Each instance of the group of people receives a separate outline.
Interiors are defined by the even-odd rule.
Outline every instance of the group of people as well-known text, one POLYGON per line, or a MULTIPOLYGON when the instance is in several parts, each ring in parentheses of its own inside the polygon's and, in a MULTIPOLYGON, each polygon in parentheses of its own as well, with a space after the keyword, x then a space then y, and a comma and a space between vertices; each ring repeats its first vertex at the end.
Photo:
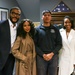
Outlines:
POLYGON ((18 20, 19 20, 21 15, 21 11, 19 7, 14 7, 10 9, 9 15, 9 19, 0 22, 0 75, 13 75, 14 63, 16 63, 15 68, 16 68, 15 72, 16 71, 15 75, 69 75, 73 72, 75 61, 75 31, 73 29, 74 27, 73 20, 72 18, 68 16, 64 17, 63 22, 63 28, 59 30, 51 24, 52 17, 51 16, 51 12, 48 10, 44 10, 42 13, 42 21, 43 21, 40 25, 35 28, 34 25, 34 23, 29 19, 22 19, 20 23, 17 25, 18 20), (58 74, 57 72, 58 66, 59 67, 58 74))

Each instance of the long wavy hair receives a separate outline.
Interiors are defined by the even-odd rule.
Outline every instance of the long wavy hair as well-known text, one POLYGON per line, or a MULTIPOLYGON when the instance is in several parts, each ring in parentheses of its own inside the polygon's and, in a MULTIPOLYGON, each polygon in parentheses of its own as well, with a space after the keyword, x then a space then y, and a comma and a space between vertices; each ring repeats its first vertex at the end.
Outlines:
POLYGON ((19 24, 17 30, 17 36, 19 36, 23 38, 25 38, 27 33, 24 29, 23 26, 23 25, 26 21, 30 23, 29 24, 31 28, 29 34, 33 39, 34 37, 35 32, 34 23, 29 19, 23 19, 19 24))

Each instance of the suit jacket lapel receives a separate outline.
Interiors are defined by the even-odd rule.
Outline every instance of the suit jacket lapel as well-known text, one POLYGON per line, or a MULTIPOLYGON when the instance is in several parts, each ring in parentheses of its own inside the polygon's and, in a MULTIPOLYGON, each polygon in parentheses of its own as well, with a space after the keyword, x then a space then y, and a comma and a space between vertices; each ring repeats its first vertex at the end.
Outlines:
POLYGON ((9 45, 11 45, 11 34, 10 36, 11 32, 10 34, 10 28, 8 20, 6 20, 4 26, 5 29, 4 29, 6 33, 5 32, 6 37, 8 40, 9 45))
POLYGON ((69 48, 70 48, 70 44, 69 44, 71 41, 73 37, 72 34, 73 34, 73 30, 70 31, 68 38, 67 38, 65 29, 62 33, 61 31, 62 38, 69 48))
POLYGON ((61 32, 62 39, 65 43, 65 45, 66 43, 69 48, 69 45, 68 40, 66 35, 66 31, 65 30, 61 32))
POLYGON ((68 37, 68 42, 70 43, 73 37, 73 30, 71 30, 68 37))

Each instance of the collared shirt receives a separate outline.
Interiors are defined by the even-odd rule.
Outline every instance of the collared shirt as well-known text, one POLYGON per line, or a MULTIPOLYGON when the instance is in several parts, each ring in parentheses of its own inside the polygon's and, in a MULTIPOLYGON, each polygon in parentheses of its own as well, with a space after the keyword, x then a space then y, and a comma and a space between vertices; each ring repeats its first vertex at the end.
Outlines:
POLYGON ((17 23, 14 28, 13 26, 13 23, 9 20, 11 19, 8 19, 10 27, 10 31, 11 39, 11 48, 12 48, 16 38, 16 33, 17 33, 16 29, 17 27, 17 23))

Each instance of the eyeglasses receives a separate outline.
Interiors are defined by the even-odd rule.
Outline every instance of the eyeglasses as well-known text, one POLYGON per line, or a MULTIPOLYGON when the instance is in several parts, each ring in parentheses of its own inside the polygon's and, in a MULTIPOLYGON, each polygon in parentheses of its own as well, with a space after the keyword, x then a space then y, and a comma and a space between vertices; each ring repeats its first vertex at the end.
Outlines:
POLYGON ((13 15, 19 16, 22 15, 14 12, 11 12, 12 16, 13 15))

